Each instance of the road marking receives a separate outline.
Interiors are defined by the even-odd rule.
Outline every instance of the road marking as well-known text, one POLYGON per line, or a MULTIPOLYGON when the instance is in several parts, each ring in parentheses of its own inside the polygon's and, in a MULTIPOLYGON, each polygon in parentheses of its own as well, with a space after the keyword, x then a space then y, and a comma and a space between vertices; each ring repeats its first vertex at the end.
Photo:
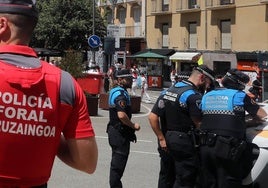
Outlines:
POLYGON ((151 109, 143 104, 140 105, 143 106, 147 111, 147 113, 145 114, 137 115, 133 115, 133 118, 144 117, 149 115, 151 111, 151 109))
MULTIPOLYGON (((153 143, 153 141, 149 140, 139 140, 138 138, 137 142, 142 142, 149 143, 153 143)), ((106 136, 94 136, 97 138, 104 139, 108 139, 108 137, 106 136)))
MULTIPOLYGON (((148 107, 141 103, 141 106, 145 108, 146 110, 145 109, 146 114, 136 114, 138 115, 132 114, 133 119, 134 118, 144 117, 149 115, 151 111, 151 108, 148 107)), ((105 118, 109 118, 109 114, 109 112, 107 112, 108 115, 106 116, 91 116, 89 117, 93 120, 94 119, 105 118)))
POLYGON ((159 153, 151 152, 135 151, 131 150, 129 151, 132 153, 137 153, 146 154, 155 155, 159 155, 159 153))

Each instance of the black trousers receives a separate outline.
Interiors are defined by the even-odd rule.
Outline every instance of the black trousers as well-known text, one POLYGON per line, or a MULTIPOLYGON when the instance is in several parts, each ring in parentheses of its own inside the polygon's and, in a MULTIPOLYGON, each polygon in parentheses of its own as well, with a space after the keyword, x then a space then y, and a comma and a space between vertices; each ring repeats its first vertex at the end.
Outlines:
POLYGON ((123 188, 122 184, 121 179, 123 175, 128 159, 130 148, 130 141, 129 141, 116 129, 112 126, 109 126, 107 130, 108 136, 109 145, 111 146, 112 150, 112 157, 110 167, 110 175, 109 179, 110 187, 113 188, 123 188))
POLYGON ((160 169, 158 183, 158 188, 172 188, 174 184, 175 180, 175 163, 172 157, 169 152, 163 151, 159 146, 158 150, 160 155, 160 169))
POLYGON ((196 182, 199 164, 198 161, 198 156, 191 139, 189 135, 185 133, 181 132, 173 131, 167 131, 165 138, 166 137, 167 146, 173 159, 175 163, 175 169, 176 175, 175 182, 173 186, 173 188, 194 188, 196 182))
MULTIPOLYGON (((243 152, 241 156, 238 160, 234 161, 231 159, 223 159, 219 154, 218 156, 219 150, 224 150, 223 146, 222 148, 217 148, 217 144, 210 146, 206 145, 202 145, 200 148, 201 171, 200 178, 202 188, 243 188, 242 181, 244 177, 248 174, 252 166, 252 151, 253 147, 251 145, 247 145, 246 149, 243 152)), ((218 139, 217 137, 216 143, 218 139)))

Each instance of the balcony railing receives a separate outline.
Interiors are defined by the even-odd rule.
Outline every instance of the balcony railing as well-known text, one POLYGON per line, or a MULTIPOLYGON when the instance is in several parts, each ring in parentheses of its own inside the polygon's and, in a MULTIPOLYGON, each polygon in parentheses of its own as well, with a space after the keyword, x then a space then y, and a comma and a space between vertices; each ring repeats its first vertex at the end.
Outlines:
POLYGON ((261 3, 268 3, 268 0, 260 0, 261 3))
MULTIPOLYGON (((172 9, 171 11, 171 9, 172 5, 169 3, 165 4, 164 5, 162 0, 151 0, 151 14, 171 14, 172 9)), ((171 2, 170 0, 169 2, 171 2)))
POLYGON ((142 26, 140 25, 136 25, 138 26, 120 26, 120 37, 123 38, 136 38, 145 37, 144 32, 142 30, 142 26))
POLYGON ((235 0, 207 0, 206 3, 207 7, 212 7, 227 6, 233 5, 235 4, 235 0))
POLYGON ((200 11, 200 1, 202 0, 176 0, 176 10, 177 12, 181 12, 186 11, 184 12, 200 11))

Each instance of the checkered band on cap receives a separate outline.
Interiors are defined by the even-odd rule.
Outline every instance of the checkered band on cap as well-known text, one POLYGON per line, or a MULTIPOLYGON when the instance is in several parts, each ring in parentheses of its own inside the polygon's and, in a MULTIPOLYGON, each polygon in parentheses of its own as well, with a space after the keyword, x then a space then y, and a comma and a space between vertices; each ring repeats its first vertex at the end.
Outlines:
POLYGON ((194 70, 197 70, 203 74, 205 75, 212 80, 214 80, 214 75, 213 71, 208 68, 209 67, 206 67, 202 66, 204 67, 199 66, 194 68, 196 69, 194 70))

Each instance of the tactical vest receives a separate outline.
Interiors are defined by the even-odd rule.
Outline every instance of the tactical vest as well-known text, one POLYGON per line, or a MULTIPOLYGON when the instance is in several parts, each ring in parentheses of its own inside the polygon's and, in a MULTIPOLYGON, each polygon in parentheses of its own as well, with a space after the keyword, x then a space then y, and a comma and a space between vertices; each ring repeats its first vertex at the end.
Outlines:
MULTIPOLYGON (((193 90, 193 86, 189 86, 179 87, 173 86, 168 89, 163 98, 164 99, 165 107, 165 115, 167 123, 167 130, 173 131, 177 131, 186 132, 192 129, 193 123, 188 113, 187 106, 185 103, 181 103, 179 99, 183 93, 189 90, 193 90)), ((188 98, 189 95, 185 97, 188 98)), ((188 93, 191 94, 193 93, 188 93)))
POLYGON ((244 116, 245 112, 244 107, 244 99, 246 94, 241 91, 230 89, 216 89, 204 95, 201 103, 203 115, 201 128, 215 133, 224 136, 232 136, 238 138, 243 138, 245 133, 245 123, 244 116))
POLYGON ((40 67, 36 68, 18 68, 15 66, 0 62, 0 86, 0 138, 1 142, 0 147, 0 183, 2 180, 7 182, 21 185, 36 184, 47 182, 49 177, 58 145, 62 127, 57 127, 60 114, 58 109, 60 104, 59 100, 60 76, 60 70, 46 63, 42 62, 40 67))

